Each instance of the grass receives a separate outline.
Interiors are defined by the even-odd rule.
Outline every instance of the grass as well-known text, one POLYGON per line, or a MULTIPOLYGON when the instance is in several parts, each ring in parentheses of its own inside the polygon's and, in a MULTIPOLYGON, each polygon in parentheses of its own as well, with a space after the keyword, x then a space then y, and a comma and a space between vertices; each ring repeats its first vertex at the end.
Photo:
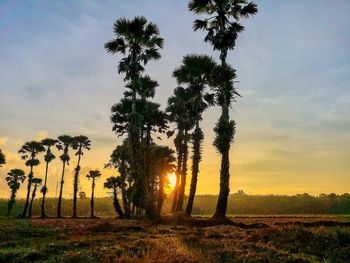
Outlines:
POLYGON ((30 220, 18 219, 0 219, 0 262, 110 262, 347 262, 350 258, 350 223, 344 218, 308 218, 250 217, 248 218, 233 218, 233 225, 223 225, 205 226, 206 219, 198 218, 189 223, 182 225, 165 224, 161 225, 150 225, 143 221, 110 219, 34 219, 30 220))

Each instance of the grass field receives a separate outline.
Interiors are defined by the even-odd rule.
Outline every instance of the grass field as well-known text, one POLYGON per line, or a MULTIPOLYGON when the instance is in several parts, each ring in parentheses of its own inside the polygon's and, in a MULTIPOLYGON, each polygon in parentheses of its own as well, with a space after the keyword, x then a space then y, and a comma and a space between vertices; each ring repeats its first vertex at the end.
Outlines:
POLYGON ((143 221, 110 219, 34 219, 30 220, 16 219, 0 219, 0 262, 124 262, 350 262, 350 223, 348 218, 340 217, 241 217, 231 218, 231 225, 213 225, 205 218, 196 218, 191 221, 186 221, 176 225, 169 222, 157 225, 152 225, 143 221))

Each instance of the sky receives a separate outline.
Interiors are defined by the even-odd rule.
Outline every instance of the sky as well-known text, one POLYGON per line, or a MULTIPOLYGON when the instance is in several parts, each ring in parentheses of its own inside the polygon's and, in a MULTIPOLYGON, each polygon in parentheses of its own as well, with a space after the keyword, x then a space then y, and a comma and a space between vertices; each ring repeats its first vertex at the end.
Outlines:
MULTIPOLYGON (((228 61, 237 71, 239 82, 236 87, 242 96, 232 107, 231 116, 237 123, 237 134, 230 154, 231 192, 242 190, 251 194, 293 194, 307 192, 314 195, 322 193, 342 193, 350 191, 350 17, 350 0, 299 0, 291 1, 269 0, 256 0, 260 12, 254 17, 241 22, 247 28, 239 37, 235 50, 230 52, 228 61)), ((56 1, 34 0, 25 1, 13 0, 0 0, 0 146, 7 156, 7 165, 0 169, 0 197, 8 196, 9 192, 5 180, 6 173, 13 168, 27 169, 17 153, 23 142, 66 134, 88 136, 92 141, 92 149, 83 156, 80 190, 90 193, 90 183, 85 177, 89 169, 100 169, 103 175, 97 185, 97 196, 106 196, 103 182, 109 175, 117 175, 116 171, 103 168, 111 152, 122 140, 113 133, 109 119, 111 106, 119 101, 124 91, 123 77, 117 74, 117 63, 120 57, 107 54, 102 45, 113 38, 112 24, 119 18, 143 15, 158 25, 165 42, 161 60, 147 64, 146 72, 160 83, 154 101, 161 103, 163 110, 176 85, 176 81, 172 77, 173 70, 180 65, 183 56, 190 53, 207 54, 218 60, 218 53, 212 51, 211 46, 203 42, 204 33, 192 31, 192 23, 196 16, 187 10, 187 0, 109 0, 104 1, 92 0, 56 1)), ((205 138, 198 185, 198 194, 217 194, 219 190, 219 177, 220 157, 212 145, 214 136, 213 127, 220 114, 220 108, 212 108, 205 113, 202 125, 205 132, 205 138)), ((56 186, 61 172, 61 163, 57 160, 52 163, 48 180, 49 196, 57 196, 56 186)), ((73 171, 76 160, 72 151, 72 160, 65 178, 64 197, 72 197, 73 187, 73 171)), ((45 168, 43 164, 35 169, 35 176, 43 177, 45 168)), ((24 184, 19 191, 20 198, 24 196, 26 188, 24 184)), ((157 142, 172 146, 172 140, 157 142)))

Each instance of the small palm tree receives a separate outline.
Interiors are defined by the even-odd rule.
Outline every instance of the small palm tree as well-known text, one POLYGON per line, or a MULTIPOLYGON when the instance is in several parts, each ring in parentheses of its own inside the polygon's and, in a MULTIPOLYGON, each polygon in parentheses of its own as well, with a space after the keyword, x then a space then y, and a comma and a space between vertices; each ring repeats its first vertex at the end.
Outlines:
POLYGON ((26 200, 22 215, 22 217, 26 217, 27 212, 29 204, 30 193, 31 189, 32 181, 34 174, 33 169, 34 167, 39 165, 40 161, 37 159, 37 155, 40 153, 45 151, 45 147, 40 142, 34 141, 30 141, 32 142, 26 142, 21 148, 18 152, 21 154, 21 158, 26 161, 25 165, 30 167, 30 171, 28 177, 28 182, 26 200))
POLYGON ((11 190, 11 194, 10 199, 8 203, 8 211, 7 216, 10 216, 14 203, 15 205, 16 199, 16 194, 19 188, 20 188, 20 184, 23 183, 26 177, 24 171, 20 169, 12 169, 8 174, 8 175, 6 178, 7 183, 11 190))
POLYGON ((29 216, 27 217, 31 218, 32 216, 32 210, 33 202, 35 198, 36 194, 37 186, 42 184, 42 179, 38 178, 34 178, 33 177, 32 182, 34 186, 33 192, 32 193, 32 197, 30 202, 29 211, 29 216))
POLYGON ((92 185, 91 202, 91 216, 89 217, 93 218, 95 217, 94 212, 94 199, 95 181, 102 175, 101 172, 98 170, 92 170, 94 171, 89 171, 89 174, 85 176, 90 180, 91 178, 92 180, 92 185))
POLYGON ((4 154, 0 148, 0 167, 2 167, 5 163, 6 165, 6 159, 4 154))
POLYGON ((204 42, 208 42, 212 45, 214 50, 218 50, 220 53, 221 67, 215 72, 221 75, 221 80, 227 79, 227 82, 221 81, 220 86, 216 86, 217 94, 217 101, 222 109, 222 113, 218 122, 214 130, 216 134, 216 138, 214 144, 220 153, 221 157, 220 184, 220 191, 214 218, 219 219, 226 219, 226 215, 228 196, 230 191, 229 186, 230 172, 229 174, 230 161, 229 159, 230 145, 232 143, 235 132, 235 125, 234 121, 230 121, 229 110, 231 103, 235 96, 239 95, 235 90, 232 84, 232 75, 233 69, 227 65, 227 59, 228 51, 234 49, 238 35, 245 29, 242 25, 238 23, 241 18, 246 18, 257 13, 258 9, 255 3, 244 0, 190 0, 189 5, 189 9, 195 13, 201 15, 208 15, 209 17, 202 20, 198 19, 194 21, 194 30, 203 30, 207 32, 204 42), (231 77, 224 76, 224 72, 229 73, 231 77))
POLYGON ((73 138, 72 148, 77 151, 75 155, 78 156, 78 160, 77 165, 75 169, 74 181, 73 185, 74 185, 73 193, 74 191, 73 198, 73 213, 72 217, 75 218, 77 217, 77 199, 78 187, 80 168, 81 170, 80 164, 81 158, 84 154, 83 150, 86 149, 86 150, 90 150, 91 146, 91 142, 88 137, 81 135, 73 138))
POLYGON ((109 189, 111 189, 113 194, 113 201, 114 207, 120 218, 124 218, 124 214, 119 203, 118 198, 118 189, 120 189, 122 188, 122 184, 124 184, 124 180, 119 176, 117 177, 108 177, 104 184, 104 188, 109 189))
POLYGON ((52 153, 52 149, 51 148, 55 146, 57 142, 57 140, 55 139, 47 138, 41 141, 42 145, 46 148, 46 152, 44 158, 46 163, 45 176, 44 180, 44 184, 41 190, 42 194, 43 194, 42 198, 41 209, 41 216, 42 218, 46 217, 45 210, 45 199, 47 191, 47 180, 49 165, 50 162, 55 159, 55 155, 52 153))
POLYGON ((199 171, 199 165, 201 158, 201 146, 204 136, 199 124, 202 119, 203 112, 210 106, 214 106, 214 95, 206 92, 211 77, 211 73, 216 64, 214 60, 210 57, 205 55, 197 55, 193 54, 191 55, 187 55, 183 58, 182 65, 177 69, 173 73, 179 84, 187 84, 187 88, 191 93, 191 101, 189 104, 190 110, 195 123, 195 128, 192 137, 193 145, 192 168, 192 174, 190 192, 186 209, 186 213, 189 217, 191 215, 196 189, 199 171))
POLYGON ((68 135, 63 135, 58 137, 58 141, 56 145, 57 149, 64 152, 62 154, 60 157, 61 160, 63 165, 62 168, 62 172, 60 186, 60 190, 58 202, 57 211, 57 218, 61 218, 61 209, 62 197, 64 181, 64 177, 66 164, 69 165, 70 158, 69 153, 69 148, 72 147, 73 141, 73 137, 72 137, 68 135))
POLYGON ((182 87, 177 87, 174 92, 174 95, 168 99, 168 105, 166 111, 169 115, 169 119, 177 124, 177 129, 178 133, 174 141, 175 142, 176 150, 178 154, 176 174, 177 178, 176 182, 176 186, 174 190, 174 196, 173 200, 172 211, 182 211, 183 205, 185 188, 186 184, 187 170, 188 148, 188 142, 190 137, 189 132, 194 126, 194 122, 192 116, 190 102, 191 104, 192 95, 191 91, 182 87))

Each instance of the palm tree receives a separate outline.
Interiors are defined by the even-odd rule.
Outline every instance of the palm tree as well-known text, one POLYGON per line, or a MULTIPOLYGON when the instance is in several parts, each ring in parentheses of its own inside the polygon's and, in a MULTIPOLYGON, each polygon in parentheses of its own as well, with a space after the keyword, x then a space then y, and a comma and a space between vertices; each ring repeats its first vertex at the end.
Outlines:
POLYGON ((5 163, 6 165, 6 159, 4 154, 0 148, 0 167, 2 167, 5 163))
POLYGON ((90 150, 91 146, 91 141, 85 136, 81 135, 73 138, 72 149, 77 150, 75 155, 78 156, 78 160, 76 168, 75 167, 74 184, 73 182, 74 187, 73 192, 74 190, 73 199, 73 213, 72 217, 75 218, 77 217, 77 199, 78 187, 80 168, 81 170, 80 164, 81 158, 84 154, 83 150, 86 149, 86 150, 90 150))
POLYGON ((106 168, 114 167, 118 171, 123 182, 121 185, 122 199, 125 217, 130 219, 131 215, 131 203, 133 200, 133 196, 128 195, 126 187, 129 187, 129 190, 132 186, 133 180, 130 175, 130 156, 127 145, 127 140, 124 140, 122 145, 118 145, 111 154, 109 162, 106 164, 106 168), (128 183, 130 185, 127 185, 127 181, 128 183))
POLYGON ((39 166, 40 162, 37 158, 38 154, 45 151, 45 147, 40 142, 34 141, 30 141, 32 142, 26 142, 21 148, 18 152, 20 153, 23 160, 27 160, 25 164, 30 167, 30 171, 28 177, 28 182, 26 200, 22 215, 22 217, 26 217, 27 212, 29 204, 30 193, 31 189, 32 181, 34 174, 33 170, 34 166, 39 166))
POLYGON ((16 194, 19 188, 20 188, 20 184, 23 183, 26 177, 24 171, 20 169, 12 169, 8 174, 8 175, 6 178, 7 183, 11 190, 11 194, 10 199, 8 203, 8 211, 7 216, 10 216, 14 203, 15 205, 16 199, 16 194))
MULTIPOLYGON (((190 106, 192 95, 191 91, 182 87, 179 87, 174 90, 174 95, 168 99, 168 105, 166 110, 169 114, 169 119, 177 124, 177 129, 178 133, 174 141, 178 155, 177 162, 177 166, 176 173, 177 179, 176 186, 174 190, 173 211, 182 211, 186 181, 187 171, 188 147, 189 135, 189 131, 193 128, 194 124, 190 108, 190 106)), ((171 134, 171 132, 167 134, 171 134)))
POLYGON ((162 48, 164 40, 159 36, 159 29, 156 24, 148 22, 146 18, 138 16, 131 20, 124 18, 117 20, 114 24, 113 30, 116 37, 115 39, 106 43, 105 48, 107 52, 112 54, 119 53, 125 55, 119 63, 118 68, 119 73, 125 73, 125 80, 129 81, 131 92, 131 110, 128 114, 128 120, 130 123, 128 131, 129 139, 131 175, 135 178, 139 178, 136 182, 138 190, 144 188, 142 176, 137 174, 143 169, 140 165, 139 149, 140 133, 138 124, 139 120, 136 107, 137 99, 137 87, 140 87, 140 75, 144 70, 144 66, 151 60, 156 60, 160 59, 159 48, 162 48))
POLYGON ((183 58, 182 65, 177 69, 173 73, 179 84, 187 84, 192 96, 190 106, 191 113, 195 123, 195 128, 192 137, 193 145, 192 168, 192 174, 190 192, 186 210, 186 214, 190 216, 191 215, 196 189, 199 171, 199 163, 201 159, 201 144, 204 138, 204 136, 199 124, 202 118, 202 113, 210 106, 214 105, 214 96, 211 94, 205 91, 211 76, 211 72, 216 65, 216 64, 211 57, 204 55, 188 55, 183 58))
POLYGON ((34 183, 34 188, 32 193, 32 197, 30 202, 29 211, 29 216, 27 217, 31 218, 32 216, 32 207, 34 199, 36 195, 37 186, 42 184, 42 179, 38 178, 33 178, 32 181, 33 185, 34 183))
POLYGON ((102 175, 100 171, 98 170, 91 170, 87 176, 86 174, 86 176, 89 180, 92 179, 92 186, 91 203, 91 216, 89 217, 93 218, 95 217, 94 212, 94 197, 95 181, 102 175))
POLYGON ((43 194, 42 198, 41 207, 41 216, 42 218, 46 217, 45 210, 45 199, 47 191, 47 180, 49 164, 51 161, 55 159, 55 155, 52 152, 52 151, 51 147, 55 146, 57 142, 57 140, 55 139, 47 138, 41 141, 42 145, 46 148, 46 152, 44 158, 46 163, 45 176, 44 180, 44 184, 41 190, 42 194, 43 194))
MULTIPOLYGON (((202 29, 208 32, 204 40, 212 45, 214 50, 218 50, 220 53, 221 67, 216 72, 220 73, 224 71, 228 72, 233 71, 227 64, 226 60, 229 51, 234 49, 238 36, 245 28, 237 22, 242 18, 246 18, 257 13, 257 4, 245 0, 191 0, 189 3, 189 9, 197 14, 204 15, 210 15, 210 17, 203 20, 198 19, 194 21, 194 30, 202 29)), ((222 109, 222 114, 214 130, 217 135, 214 144, 220 153, 221 157, 220 184, 220 192, 214 218, 221 219, 226 219, 227 202, 229 193, 229 180, 230 176, 229 169, 229 158, 230 144, 233 140, 235 129, 235 123, 230 121, 229 112, 229 108, 234 97, 238 95, 232 84, 232 78, 227 82, 221 82, 221 86, 216 88, 218 92, 217 97, 218 103, 222 109)))
POLYGON ((108 177, 104 184, 104 188, 113 190, 113 201, 114 207, 120 218, 124 218, 124 214, 119 203, 118 198, 118 189, 122 189, 121 188, 124 183, 123 179, 120 176, 116 177, 108 177))
POLYGON ((72 147, 73 141, 73 137, 72 137, 68 135, 63 135, 58 137, 58 141, 56 145, 57 149, 63 152, 60 158, 63 164, 62 168, 62 172, 60 186, 60 190, 58 202, 57 211, 57 218, 61 218, 61 211, 62 195, 63 191, 64 177, 66 164, 69 165, 70 158, 69 153, 69 148, 72 147))

